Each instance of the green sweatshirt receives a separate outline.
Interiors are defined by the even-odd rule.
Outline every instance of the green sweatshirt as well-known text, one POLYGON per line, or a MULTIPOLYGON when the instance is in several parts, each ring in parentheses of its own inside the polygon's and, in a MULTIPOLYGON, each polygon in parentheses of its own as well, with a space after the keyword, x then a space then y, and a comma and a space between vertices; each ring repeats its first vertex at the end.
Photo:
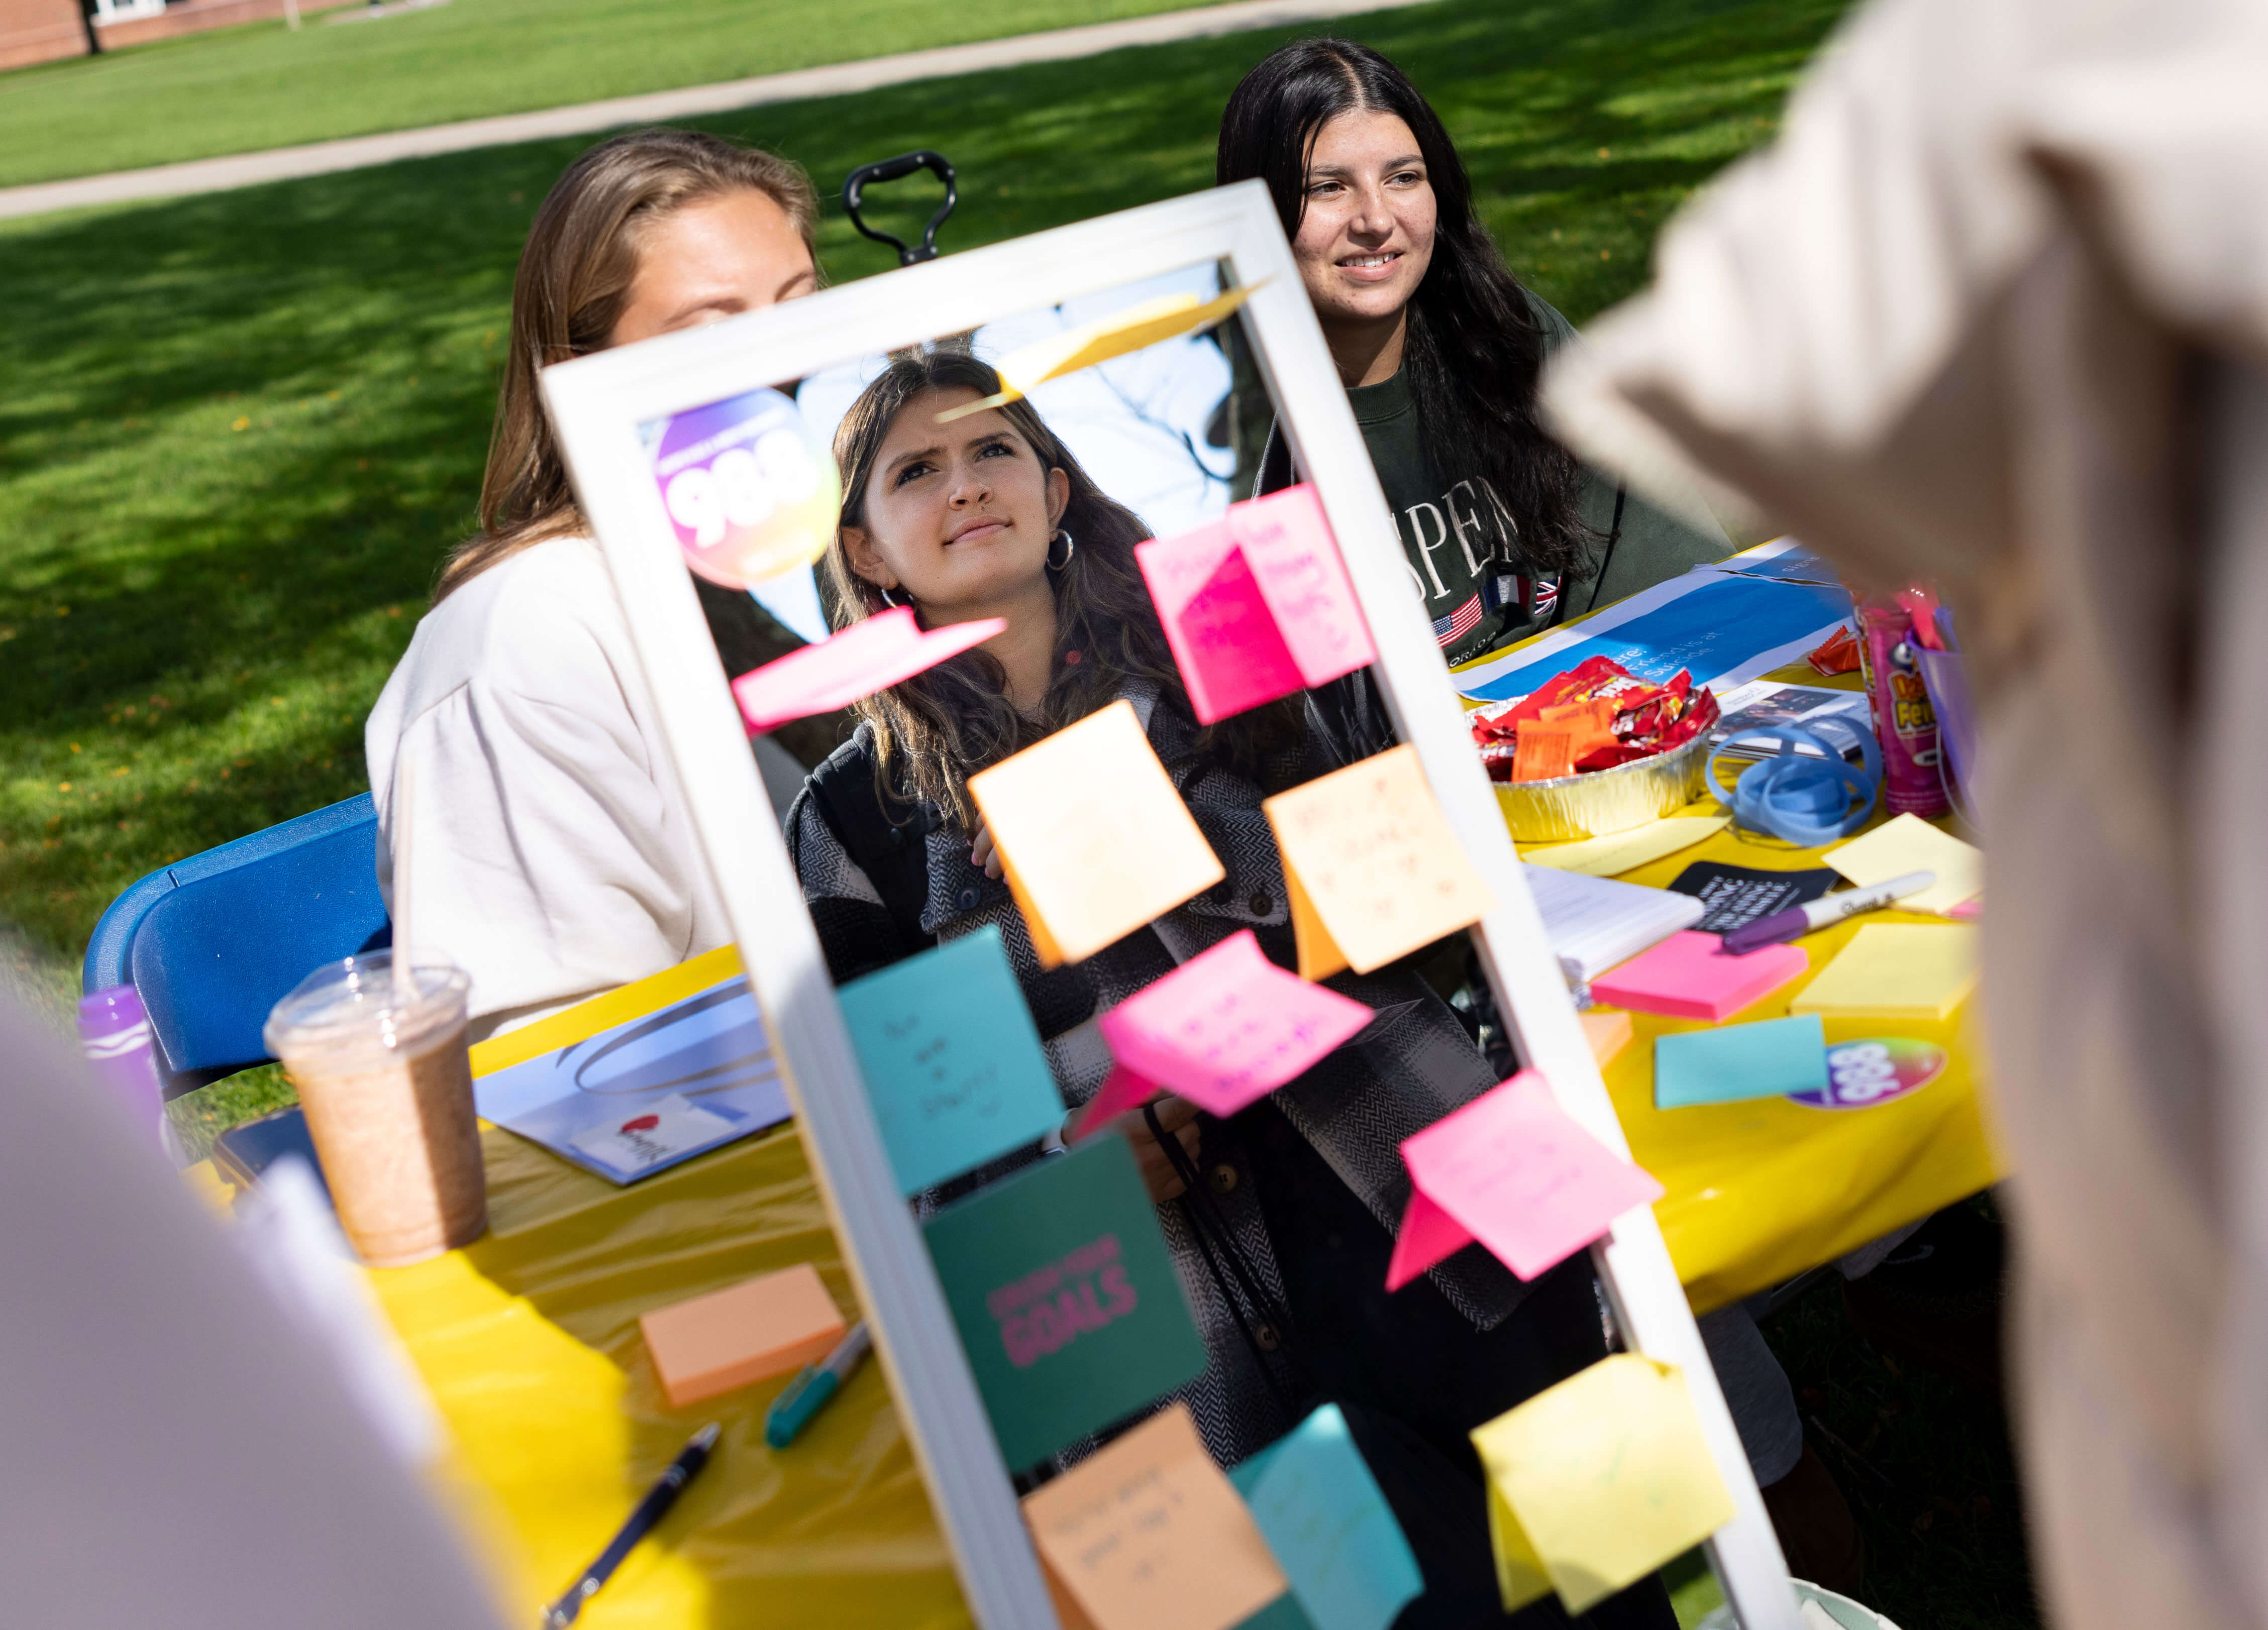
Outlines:
MULTIPOLYGON (((1584 564, 1564 583, 1557 574, 1535 574, 1523 562, 1511 518, 1489 478, 1463 462, 1458 450, 1430 449, 1423 443, 1406 374, 1399 373, 1381 384, 1348 389, 1348 398, 1396 524, 1413 584, 1424 601, 1447 663, 1466 662, 1732 553, 1731 543, 1719 529, 1703 532, 1623 489, 1612 478, 1585 466, 1579 502, 1580 518, 1598 534, 1584 564)), ((1573 329, 1557 311, 1531 293, 1531 306, 1544 328, 1547 353, 1573 338, 1573 329)), ((1284 484, 1263 476, 1264 488, 1284 484)))

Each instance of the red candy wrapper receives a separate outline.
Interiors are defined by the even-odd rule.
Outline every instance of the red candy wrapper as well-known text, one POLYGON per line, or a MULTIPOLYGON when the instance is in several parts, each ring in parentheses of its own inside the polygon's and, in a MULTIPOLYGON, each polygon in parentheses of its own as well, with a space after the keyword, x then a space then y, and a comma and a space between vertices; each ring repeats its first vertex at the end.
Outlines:
POLYGON ((1471 729, 1484 764, 1492 781, 1513 782, 1520 728, 1523 723, 1562 721, 1578 716, 1588 703, 1602 701, 1612 704, 1611 741, 1591 748, 1572 761, 1576 772, 1597 771, 1659 754, 1684 744, 1716 723, 1720 714, 1715 697, 1706 687, 1695 688, 1689 671, 1682 670, 1664 686, 1637 678, 1607 657, 1595 657, 1551 679, 1519 702, 1484 708, 1470 715, 1471 729))

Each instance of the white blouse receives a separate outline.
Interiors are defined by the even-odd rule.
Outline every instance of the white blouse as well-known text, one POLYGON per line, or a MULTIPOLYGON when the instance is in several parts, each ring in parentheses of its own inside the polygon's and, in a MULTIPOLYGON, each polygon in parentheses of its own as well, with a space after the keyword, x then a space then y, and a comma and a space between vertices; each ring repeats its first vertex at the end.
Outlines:
POLYGON ((380 827, 378 863, 381 892, 399 919, 393 859, 406 836, 414 929, 420 952, 446 954, 470 975, 475 1039, 534 1019, 722 945, 730 938, 721 902, 694 842, 688 809, 659 734, 658 719, 601 554, 590 540, 564 537, 533 545, 490 567, 451 594, 424 617, 365 724, 365 749, 380 827), (398 767, 413 763, 411 811, 394 798, 398 767))

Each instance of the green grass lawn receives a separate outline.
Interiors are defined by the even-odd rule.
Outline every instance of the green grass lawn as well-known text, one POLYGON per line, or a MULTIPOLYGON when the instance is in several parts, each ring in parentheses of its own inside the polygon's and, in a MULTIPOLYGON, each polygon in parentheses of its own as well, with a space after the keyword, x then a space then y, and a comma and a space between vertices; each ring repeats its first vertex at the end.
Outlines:
POLYGON ((939 0, 452 0, 438 9, 342 23, 352 11, 314 14, 297 33, 277 22, 249 25, 0 75, 0 187, 578 103, 1202 5, 1208 0, 1031 0, 971 10, 939 0))

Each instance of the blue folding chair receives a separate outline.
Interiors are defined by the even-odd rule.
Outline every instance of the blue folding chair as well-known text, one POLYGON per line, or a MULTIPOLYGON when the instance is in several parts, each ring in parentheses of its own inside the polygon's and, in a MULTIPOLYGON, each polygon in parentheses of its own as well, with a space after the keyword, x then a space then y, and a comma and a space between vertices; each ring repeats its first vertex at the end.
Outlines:
POLYGON ((378 888, 375 864, 377 823, 372 797, 366 792, 192 856, 140 879, 110 904, 93 931, 82 969, 84 991, 132 983, 148 1013, 171 1096, 269 1060, 261 1032, 271 1007, 322 963, 391 944, 391 926, 378 888))

